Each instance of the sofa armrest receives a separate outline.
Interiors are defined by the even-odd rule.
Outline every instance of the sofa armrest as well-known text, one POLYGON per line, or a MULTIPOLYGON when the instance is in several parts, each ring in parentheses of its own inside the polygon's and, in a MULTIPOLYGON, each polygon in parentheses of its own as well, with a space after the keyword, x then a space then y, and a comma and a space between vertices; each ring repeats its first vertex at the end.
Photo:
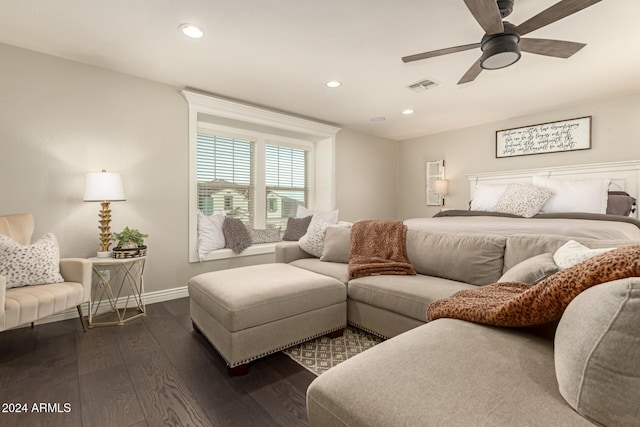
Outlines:
POLYGON ((309 258, 313 258, 313 255, 309 254, 301 249, 300 249, 298 241, 284 241, 282 242, 278 242, 275 247, 275 263, 289 263, 298 259, 309 258))
POLYGON ((84 293, 83 302, 87 302, 90 300, 92 281, 92 263, 88 259, 76 258, 65 258, 60 260, 60 272, 66 282, 74 282, 81 283, 84 287, 85 292, 84 293))

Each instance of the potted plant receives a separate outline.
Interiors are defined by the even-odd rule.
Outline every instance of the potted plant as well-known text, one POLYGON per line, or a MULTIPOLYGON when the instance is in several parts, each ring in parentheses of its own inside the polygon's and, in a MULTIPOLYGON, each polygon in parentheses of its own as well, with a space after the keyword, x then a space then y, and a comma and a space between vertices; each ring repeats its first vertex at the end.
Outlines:
POLYGON ((121 258, 145 256, 147 247, 144 244, 144 239, 149 235, 141 233, 138 229, 130 229, 127 225, 121 232, 112 234, 112 240, 118 244, 113 250, 113 258, 121 258))

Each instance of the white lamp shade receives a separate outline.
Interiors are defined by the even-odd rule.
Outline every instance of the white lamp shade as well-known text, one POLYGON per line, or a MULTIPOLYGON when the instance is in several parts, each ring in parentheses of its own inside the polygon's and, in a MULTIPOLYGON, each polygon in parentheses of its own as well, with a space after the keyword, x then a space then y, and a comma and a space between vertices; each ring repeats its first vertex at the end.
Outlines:
POLYGON ((98 172, 96 173, 87 173, 85 185, 84 201, 126 201, 124 192, 121 174, 119 173, 98 172))
POLYGON ((434 193, 440 195, 444 195, 448 194, 448 185, 449 181, 447 180, 436 180, 434 183, 434 193))

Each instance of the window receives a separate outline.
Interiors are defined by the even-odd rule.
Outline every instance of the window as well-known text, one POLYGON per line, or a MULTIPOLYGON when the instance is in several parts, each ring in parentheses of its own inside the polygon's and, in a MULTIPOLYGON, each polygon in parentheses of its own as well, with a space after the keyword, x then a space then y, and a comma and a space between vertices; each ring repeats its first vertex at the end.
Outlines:
POLYGON ((252 206, 254 186, 253 170, 254 156, 254 143, 250 141, 202 133, 198 133, 197 140, 197 175, 198 209, 208 215, 217 212, 224 211, 227 216, 241 219, 246 224, 252 224, 252 206))
MULTIPOLYGON (((190 149, 189 198, 189 262, 198 262, 197 240, 197 214, 199 210, 207 214, 223 211, 229 216, 239 218, 248 226, 255 228, 285 227, 288 217, 295 216, 298 204, 321 210, 334 210, 334 162, 335 138, 338 128, 185 90, 183 94, 189 103, 189 145, 190 149)), ((239 256, 273 252, 274 243, 251 246, 239 256)), ((206 260, 235 257, 230 249, 221 249, 208 254, 206 260)))
POLYGON ((266 175, 267 209, 266 216, 267 227, 285 229, 288 217, 295 217, 298 205, 306 206, 308 189, 308 164, 309 152, 304 149, 266 144, 266 175))

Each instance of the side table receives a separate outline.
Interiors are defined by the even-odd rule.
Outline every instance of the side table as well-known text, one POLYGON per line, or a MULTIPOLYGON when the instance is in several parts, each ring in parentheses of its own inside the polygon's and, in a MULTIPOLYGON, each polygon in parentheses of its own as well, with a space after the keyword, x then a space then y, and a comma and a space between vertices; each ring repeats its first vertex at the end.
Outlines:
POLYGON ((146 256, 122 259, 93 257, 88 259, 92 262, 93 277, 94 275, 92 294, 92 298, 89 309, 89 328, 103 326, 122 325, 130 321, 146 315, 145 307, 143 299, 144 288, 143 274, 146 256), (106 305, 107 311, 103 310, 106 305), (105 319, 99 321, 95 319, 105 319))

